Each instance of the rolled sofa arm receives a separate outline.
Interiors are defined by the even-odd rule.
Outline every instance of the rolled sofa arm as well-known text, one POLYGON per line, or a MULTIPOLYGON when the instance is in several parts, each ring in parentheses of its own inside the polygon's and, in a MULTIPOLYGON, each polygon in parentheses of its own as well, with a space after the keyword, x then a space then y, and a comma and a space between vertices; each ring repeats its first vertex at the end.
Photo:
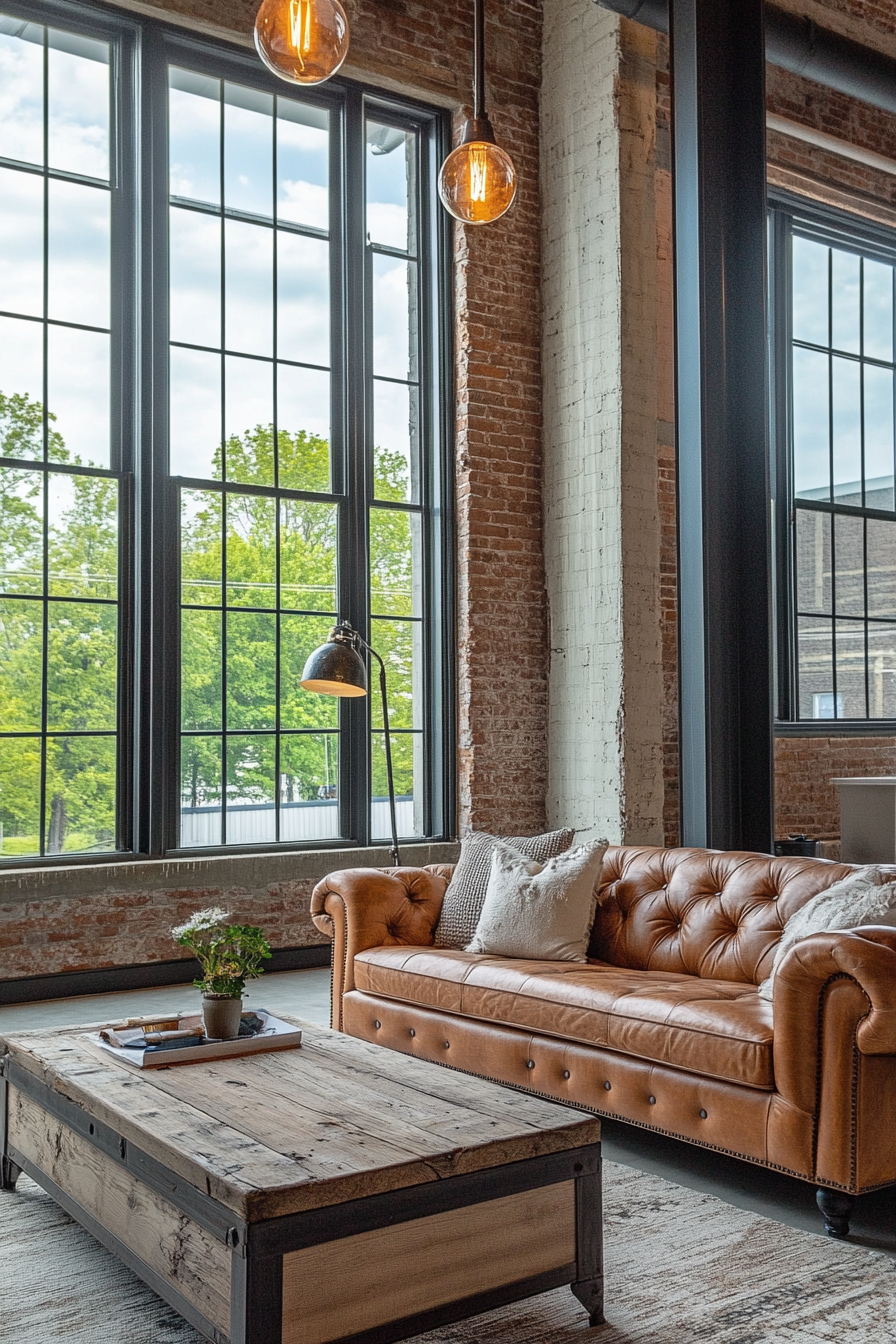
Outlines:
POLYGON ((796 943, 779 966, 774 985, 775 1073, 777 1090, 804 1111, 813 1112, 825 1029, 848 1033, 863 1055, 896 1054, 896 927, 870 926, 851 930, 812 935, 796 943))
POLYGON ((355 987, 353 961, 357 954, 369 948, 387 945, 431 946, 452 868, 444 864, 425 868, 369 869, 361 868, 338 871, 328 875, 315 886, 311 900, 311 913, 315 926, 334 940, 331 1025, 338 1030, 342 1028, 342 996, 355 987))

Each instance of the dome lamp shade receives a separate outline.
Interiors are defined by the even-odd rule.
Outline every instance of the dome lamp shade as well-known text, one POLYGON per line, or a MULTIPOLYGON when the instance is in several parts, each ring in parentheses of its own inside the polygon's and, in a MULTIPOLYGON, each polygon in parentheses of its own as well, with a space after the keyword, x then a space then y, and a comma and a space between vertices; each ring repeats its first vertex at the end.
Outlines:
POLYGON ((300 683, 303 689, 316 693, 340 697, 361 697, 367 694, 367 672, 364 662, 355 648, 353 634, 349 637, 346 626, 340 625, 332 628, 326 643, 311 653, 305 664, 300 683))

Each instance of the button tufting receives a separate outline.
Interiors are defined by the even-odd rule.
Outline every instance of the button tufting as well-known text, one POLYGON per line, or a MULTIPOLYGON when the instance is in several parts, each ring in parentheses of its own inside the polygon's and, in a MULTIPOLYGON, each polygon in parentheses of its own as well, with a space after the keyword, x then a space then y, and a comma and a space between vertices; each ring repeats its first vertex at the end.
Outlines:
POLYGON ((409 1030, 409 1034, 412 1038, 416 1036, 416 1032, 414 1028, 410 1028, 409 1030))
POLYGON ((652 1095, 648 1097, 648 1101, 650 1105, 656 1105, 656 1097, 652 1095))
POLYGON ((699 1115, 701 1119, 707 1119, 707 1111, 704 1109, 700 1109, 699 1115))

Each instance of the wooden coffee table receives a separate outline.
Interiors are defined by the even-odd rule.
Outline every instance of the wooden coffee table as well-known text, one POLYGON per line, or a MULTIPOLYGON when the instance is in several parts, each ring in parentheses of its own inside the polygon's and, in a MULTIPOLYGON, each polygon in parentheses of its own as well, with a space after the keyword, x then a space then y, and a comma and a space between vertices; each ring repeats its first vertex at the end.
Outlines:
POLYGON ((386 1343, 569 1283, 596 1325, 602 1317, 600 1125, 593 1116, 303 1022, 301 1049, 140 1072, 115 1061, 73 1029, 0 1035, 0 1143, 3 1189, 12 1189, 21 1170, 43 1186, 67 1211, 215 1344, 314 1344, 342 1340, 386 1343))

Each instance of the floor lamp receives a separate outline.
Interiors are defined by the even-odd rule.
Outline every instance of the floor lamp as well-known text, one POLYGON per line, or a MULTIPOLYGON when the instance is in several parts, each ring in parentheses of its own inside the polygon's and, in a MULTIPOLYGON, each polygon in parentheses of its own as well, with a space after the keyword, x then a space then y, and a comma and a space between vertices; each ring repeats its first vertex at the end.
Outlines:
POLYGON ((381 693, 391 828, 391 856, 394 866, 400 866, 397 832, 396 811, 387 698, 385 665, 381 657, 348 622, 342 622, 332 628, 325 644, 311 653, 305 664, 300 683, 303 688, 312 692, 340 697, 359 697, 368 694, 368 681, 367 670, 361 651, 365 651, 378 662, 381 693))

